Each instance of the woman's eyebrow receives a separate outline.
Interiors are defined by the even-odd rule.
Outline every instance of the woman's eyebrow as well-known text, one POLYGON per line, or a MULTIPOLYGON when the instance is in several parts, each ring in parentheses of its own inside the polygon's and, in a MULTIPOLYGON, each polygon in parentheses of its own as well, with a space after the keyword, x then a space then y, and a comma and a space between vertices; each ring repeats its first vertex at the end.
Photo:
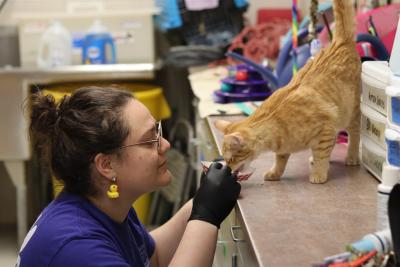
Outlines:
POLYGON ((154 132, 156 128, 156 125, 155 124, 150 128, 142 135, 140 139, 144 138, 142 137, 146 137, 148 136, 154 132))

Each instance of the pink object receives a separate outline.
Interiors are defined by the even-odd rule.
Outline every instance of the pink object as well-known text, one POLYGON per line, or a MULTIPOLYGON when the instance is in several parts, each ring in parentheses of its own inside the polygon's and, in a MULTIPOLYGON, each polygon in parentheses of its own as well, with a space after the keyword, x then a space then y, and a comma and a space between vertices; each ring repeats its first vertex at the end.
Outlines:
MULTIPOLYGON (((289 23, 292 19, 292 9, 290 8, 285 8, 287 9, 281 8, 270 8, 266 9, 262 8, 257 11, 257 24, 265 23, 266 22, 272 22, 276 20, 276 19, 289 21, 289 23)), ((298 20, 301 21, 301 17, 300 10, 298 10, 298 20)))
POLYGON ((198 11, 208 9, 213 9, 217 7, 218 7, 218 0, 185 0, 185 3, 187 10, 194 11, 198 11))
MULTIPOLYGON (((389 53, 390 54, 392 49, 398 21, 400 9, 400 4, 396 3, 371 10, 367 12, 357 14, 356 19, 356 33, 368 33, 369 21, 368 23, 369 17, 371 15, 378 35, 384 45, 389 53)), ((319 38, 324 45, 324 46, 330 42, 328 34, 326 28, 321 32, 319 38)), ((357 48, 361 56, 365 56, 365 46, 363 49, 362 44, 358 44, 357 48)), ((374 56, 375 54, 372 48, 371 55, 374 56)), ((335 26, 331 26, 332 31, 335 26)))

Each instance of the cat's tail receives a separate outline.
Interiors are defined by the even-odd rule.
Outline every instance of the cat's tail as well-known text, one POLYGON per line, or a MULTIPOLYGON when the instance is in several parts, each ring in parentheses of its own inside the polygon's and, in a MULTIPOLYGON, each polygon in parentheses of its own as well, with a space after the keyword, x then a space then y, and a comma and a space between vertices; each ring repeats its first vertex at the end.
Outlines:
POLYGON ((333 0, 334 6, 335 30, 333 40, 346 42, 354 40, 355 33, 354 10, 352 3, 352 0, 333 0))

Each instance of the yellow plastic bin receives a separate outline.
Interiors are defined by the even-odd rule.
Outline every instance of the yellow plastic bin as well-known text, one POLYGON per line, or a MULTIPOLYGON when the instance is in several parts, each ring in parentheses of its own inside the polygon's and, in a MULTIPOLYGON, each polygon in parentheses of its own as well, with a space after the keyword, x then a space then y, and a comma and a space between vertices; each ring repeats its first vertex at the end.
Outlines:
MULTIPOLYGON (((112 87, 115 87, 131 91, 135 98, 142 102, 150 111, 153 116, 156 120, 161 120, 170 117, 171 113, 169 106, 163 94, 162 88, 146 84, 124 83, 118 83, 116 87, 114 83, 112 87)), ((58 84, 49 86, 42 91, 45 95, 49 94, 53 95, 56 101, 60 101, 63 96, 71 94, 74 90, 83 86, 91 85, 93 84, 58 84)), ((133 205, 142 223, 147 224, 147 219, 151 201, 151 194, 149 193, 140 197, 133 205)), ((54 177, 52 177, 53 190, 54 198, 63 190, 63 183, 54 177)), ((109 86, 109 84, 104 84, 105 86, 109 86)))

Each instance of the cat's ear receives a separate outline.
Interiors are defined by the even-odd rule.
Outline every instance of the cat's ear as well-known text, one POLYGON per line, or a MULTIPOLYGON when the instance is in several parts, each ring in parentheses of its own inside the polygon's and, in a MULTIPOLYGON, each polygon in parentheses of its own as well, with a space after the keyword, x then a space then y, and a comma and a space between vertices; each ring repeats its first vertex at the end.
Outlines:
POLYGON ((220 131, 224 133, 225 133, 226 128, 231 124, 231 122, 223 120, 216 120, 214 123, 215 127, 220 131))
POLYGON ((235 150, 239 150, 243 145, 244 141, 242 136, 239 132, 235 132, 224 136, 224 142, 228 143, 230 148, 230 149, 235 150))

